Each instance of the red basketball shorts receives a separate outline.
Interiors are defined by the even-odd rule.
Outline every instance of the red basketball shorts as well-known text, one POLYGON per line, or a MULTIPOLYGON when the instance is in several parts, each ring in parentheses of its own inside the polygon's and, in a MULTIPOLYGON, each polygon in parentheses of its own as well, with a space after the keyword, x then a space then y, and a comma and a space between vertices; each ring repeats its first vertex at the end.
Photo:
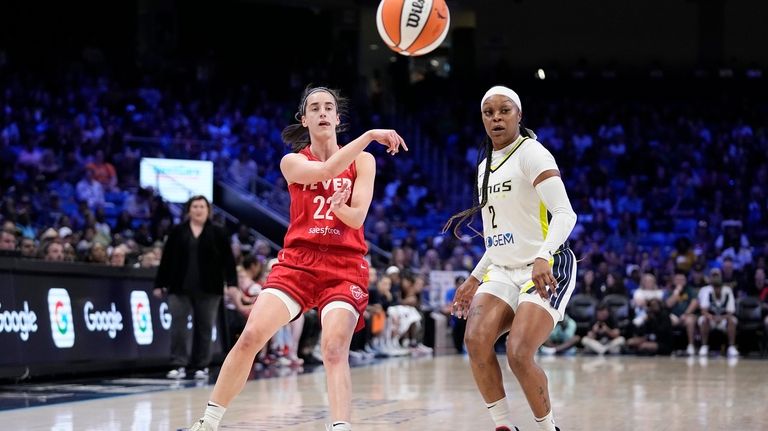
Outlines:
POLYGON ((360 315, 355 331, 361 330, 364 326, 363 315, 367 306, 369 297, 367 288, 369 275, 368 263, 361 254, 350 253, 346 254, 303 247, 282 249, 278 254, 278 262, 273 266, 265 284, 265 288, 275 288, 287 294, 299 304, 303 312, 316 307, 321 316, 324 307, 334 301, 346 302, 354 307, 360 315))

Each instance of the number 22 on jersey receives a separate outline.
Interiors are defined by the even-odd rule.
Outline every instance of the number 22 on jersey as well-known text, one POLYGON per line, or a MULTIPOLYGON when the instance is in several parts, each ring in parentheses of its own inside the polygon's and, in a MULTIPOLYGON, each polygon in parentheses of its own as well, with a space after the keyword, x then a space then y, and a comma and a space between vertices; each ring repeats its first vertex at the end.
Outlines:
POLYGON ((333 216, 331 214, 331 197, 326 197, 318 195, 313 199, 313 203, 317 204, 317 209, 315 210, 313 218, 323 220, 333 220, 333 216), (327 210, 323 215, 323 210, 327 204, 327 210))

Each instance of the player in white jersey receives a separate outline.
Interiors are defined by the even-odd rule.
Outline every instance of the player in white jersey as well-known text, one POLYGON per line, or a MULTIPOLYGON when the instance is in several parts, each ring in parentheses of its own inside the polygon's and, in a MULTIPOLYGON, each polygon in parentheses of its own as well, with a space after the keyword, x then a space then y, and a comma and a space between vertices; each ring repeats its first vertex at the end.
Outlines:
POLYGON ((454 216, 446 223, 445 231, 453 225, 457 236, 461 225, 479 211, 482 215, 486 252, 470 276, 456 291, 453 315, 468 319, 465 339, 474 378, 498 431, 517 430, 512 424, 503 384, 501 370, 494 349, 495 341, 508 331, 507 356, 509 364, 521 386, 540 430, 556 431, 550 400, 546 374, 535 362, 534 355, 550 334, 557 322, 561 320, 575 284, 576 260, 566 241, 577 221, 554 158, 536 139, 535 133, 521 126, 522 110, 519 96, 509 88, 497 86, 487 91, 481 102, 482 119, 488 136, 484 143, 485 157, 478 167, 478 205, 454 216))

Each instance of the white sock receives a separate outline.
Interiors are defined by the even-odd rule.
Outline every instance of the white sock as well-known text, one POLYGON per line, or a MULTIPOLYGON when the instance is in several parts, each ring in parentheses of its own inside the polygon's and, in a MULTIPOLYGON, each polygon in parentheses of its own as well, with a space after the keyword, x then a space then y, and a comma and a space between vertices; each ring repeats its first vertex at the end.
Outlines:
POLYGON ((511 430, 515 429, 513 425, 511 420, 509 407, 505 397, 493 403, 486 403, 486 406, 496 426, 496 427, 505 426, 511 430))
POLYGON ((548 414, 542 418, 535 418, 537 425, 539 430, 546 431, 556 431, 555 426, 554 415, 553 417, 552 409, 548 414))
POLYGON ((212 426, 215 430, 218 429, 219 424, 226 410, 226 408, 211 401, 208 402, 203 418, 206 422, 212 426))
POLYGON ((332 423, 332 426, 331 431, 351 431, 351 424, 348 422, 340 421, 336 421, 332 423))

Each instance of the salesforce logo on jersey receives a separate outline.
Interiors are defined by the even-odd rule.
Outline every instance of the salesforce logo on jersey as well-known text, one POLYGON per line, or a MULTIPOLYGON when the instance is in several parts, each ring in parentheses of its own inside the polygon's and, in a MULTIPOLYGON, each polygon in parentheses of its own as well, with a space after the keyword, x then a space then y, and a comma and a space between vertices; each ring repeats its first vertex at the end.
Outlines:
POLYGON ((322 227, 310 227, 307 232, 311 234, 330 235, 334 235, 338 236, 341 235, 341 231, 339 229, 333 228, 329 226, 322 227))
POLYGON ((514 243, 513 234, 511 233, 502 233, 504 234, 499 234, 488 236, 486 239, 486 248, 496 247, 497 246, 501 246, 509 244, 514 243))

